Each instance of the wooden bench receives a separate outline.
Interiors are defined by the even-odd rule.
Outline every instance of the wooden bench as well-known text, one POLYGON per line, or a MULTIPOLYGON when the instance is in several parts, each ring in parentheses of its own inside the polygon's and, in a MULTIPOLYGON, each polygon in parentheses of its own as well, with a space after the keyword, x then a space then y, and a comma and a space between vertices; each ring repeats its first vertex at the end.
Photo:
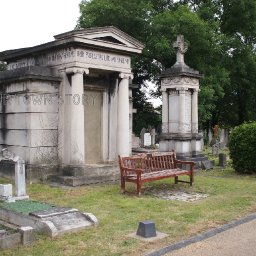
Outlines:
POLYGON ((119 156, 119 163, 121 175, 121 189, 124 194, 125 190, 125 182, 131 182, 137 184, 137 195, 141 195, 141 188, 143 183, 158 180, 167 178, 174 177, 175 183, 182 182, 188 183, 192 186, 194 179, 194 167, 195 163, 187 161, 181 161, 176 159, 176 153, 173 151, 166 153, 141 154, 130 157, 123 157, 119 156), (189 181, 178 180, 178 176, 189 175, 189 181), (181 169, 185 165, 189 165, 189 169, 181 169))

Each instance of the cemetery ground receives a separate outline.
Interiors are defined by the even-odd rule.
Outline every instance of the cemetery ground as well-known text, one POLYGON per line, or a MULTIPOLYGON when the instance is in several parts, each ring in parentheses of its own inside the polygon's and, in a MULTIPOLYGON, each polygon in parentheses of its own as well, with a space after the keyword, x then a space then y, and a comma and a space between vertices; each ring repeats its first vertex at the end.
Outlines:
MULTIPOLYGON (((256 211, 256 176, 247 175, 243 176, 236 174, 230 166, 224 169, 216 166, 213 170, 196 172, 194 187, 183 184, 175 185, 173 179, 168 179, 146 184, 141 197, 134 196, 135 188, 132 183, 127 185, 129 191, 126 195, 121 194, 119 184, 100 184, 73 188, 69 187, 56 187, 45 184, 33 184, 27 185, 27 191, 31 199, 59 206, 75 207, 82 212, 91 212, 98 218, 99 222, 98 226, 89 228, 75 233, 66 234, 55 238, 51 238, 41 235, 37 235, 37 240, 31 245, 1 251, 1 255, 41 255, 55 255, 128 255, 142 255, 154 251, 178 241, 218 226, 256 211), (136 231, 139 221, 151 220, 155 222, 157 231, 169 234, 166 238, 149 243, 131 238, 128 235, 136 231), (165 200, 154 196, 151 191, 167 189, 174 191, 196 192, 209 195, 205 198, 194 202, 188 202, 173 200, 165 200)), ((0 180, 1 184, 8 181, 0 180)))

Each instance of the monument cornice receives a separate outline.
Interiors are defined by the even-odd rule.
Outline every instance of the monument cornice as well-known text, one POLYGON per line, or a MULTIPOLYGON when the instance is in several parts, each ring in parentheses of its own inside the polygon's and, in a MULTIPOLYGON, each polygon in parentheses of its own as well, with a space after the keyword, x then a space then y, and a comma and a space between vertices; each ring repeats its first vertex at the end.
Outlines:
POLYGON ((175 77, 167 77, 162 79, 161 82, 161 88, 165 89, 171 89, 180 90, 180 88, 188 88, 194 90, 198 90, 199 88, 199 81, 197 78, 187 77, 181 77, 177 76, 175 77))
POLYGON ((25 67, 17 69, 12 70, 8 70, 0 72, 0 83, 10 83, 14 81, 38 80, 50 81, 57 82, 59 83, 61 81, 61 77, 51 68, 47 67, 43 67, 34 66, 30 67, 25 67))
POLYGON ((125 34, 125 33, 113 27, 106 27, 104 31, 103 28, 98 28, 78 30, 71 31, 60 35, 55 36, 55 40, 47 43, 31 47, 11 50, 0 52, 0 60, 8 63, 15 60, 28 57, 34 57, 42 54, 47 51, 61 49, 65 47, 81 47, 89 49, 94 49, 103 50, 109 52, 126 54, 130 56, 132 54, 141 53, 144 47, 144 45, 134 38, 125 34))

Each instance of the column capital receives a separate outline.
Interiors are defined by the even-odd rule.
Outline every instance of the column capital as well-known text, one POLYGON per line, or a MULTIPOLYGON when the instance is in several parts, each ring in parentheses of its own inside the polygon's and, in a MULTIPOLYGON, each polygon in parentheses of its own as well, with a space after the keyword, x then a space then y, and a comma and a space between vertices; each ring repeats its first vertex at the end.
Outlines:
POLYGON ((76 67, 68 67, 70 68, 66 68, 65 71, 67 74, 78 74, 76 73, 81 74, 89 74, 89 70, 88 68, 76 67))
POLYGON ((121 72, 120 74, 119 72, 119 78, 124 79, 133 79, 133 74, 131 73, 125 73, 121 72))

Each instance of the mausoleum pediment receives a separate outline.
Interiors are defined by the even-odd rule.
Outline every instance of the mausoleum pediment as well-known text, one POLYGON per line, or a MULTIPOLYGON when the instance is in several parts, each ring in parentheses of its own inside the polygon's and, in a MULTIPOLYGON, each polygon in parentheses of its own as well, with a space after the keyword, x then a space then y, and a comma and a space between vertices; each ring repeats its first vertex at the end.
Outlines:
POLYGON ((55 40, 60 40, 64 39, 68 40, 72 38, 77 42, 85 43, 90 44, 101 47, 108 48, 123 50, 128 50, 126 51, 140 53, 144 47, 142 43, 115 27, 111 26, 109 27, 105 27, 89 28, 85 29, 75 30, 54 36, 55 40))

